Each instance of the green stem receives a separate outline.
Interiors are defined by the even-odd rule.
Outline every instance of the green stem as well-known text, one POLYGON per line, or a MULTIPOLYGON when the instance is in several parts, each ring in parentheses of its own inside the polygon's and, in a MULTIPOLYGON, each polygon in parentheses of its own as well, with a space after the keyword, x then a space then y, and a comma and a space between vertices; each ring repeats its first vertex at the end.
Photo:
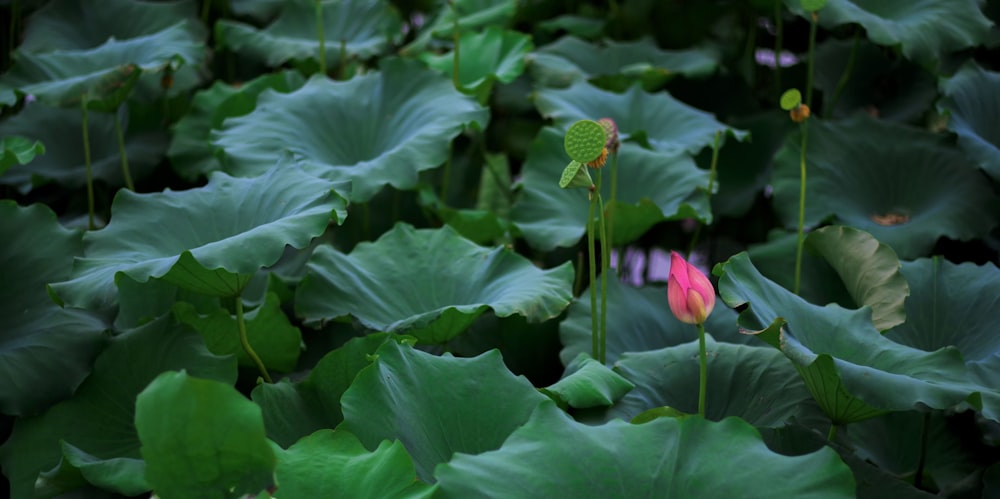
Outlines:
POLYGON ((13 63, 13 53, 14 53, 17 41, 18 22, 20 17, 20 0, 12 0, 10 7, 9 42, 5 68, 9 68, 13 63))
POLYGON ((920 433, 921 431, 921 437, 918 462, 914 478, 914 486, 918 489, 922 489, 922 478, 926 462, 931 412, 925 412, 922 419, 920 433))
POLYGON ((317 35, 319 43, 319 68, 321 74, 326 75, 327 73, 325 51, 325 36, 323 23, 322 0, 315 0, 315 11, 317 35))
POLYGON ((86 178, 86 182, 88 205, 88 227, 90 231, 96 229, 95 222, 95 209, 94 192, 92 176, 91 155, 89 141, 87 99, 85 95, 81 100, 82 122, 82 129, 86 178))
POLYGON ((594 213, 597 200, 593 193, 591 192, 588 215, 588 226, 587 230, 588 236, 589 269, 589 283, 591 314, 592 338, 592 357, 599 360, 600 354, 598 315, 597 302, 596 295, 597 291, 596 286, 596 269, 595 232, 594 213))
POLYGON ((201 19, 202 24, 208 25, 208 20, 210 13, 210 9, 212 1, 210 0, 203 0, 202 4, 201 19))
POLYGON ((705 329, 703 324, 698 324, 699 344, 699 358, 700 366, 699 389, 699 398, 698 407, 699 415, 704 418, 706 413, 705 407, 706 405, 707 379, 707 358, 705 334, 705 329))
POLYGON ((135 190, 134 184, 130 172, 122 129, 119 114, 120 108, 115 110, 114 115, 114 122, 122 168, 124 181, 127 189, 134 192, 135 190))
MULTIPOLYGON (((717 167, 720 148, 720 144, 722 135, 722 130, 717 130, 714 139, 707 192, 710 200, 713 192, 715 178, 717 174, 717 167)), ((693 253, 701 233, 703 224, 699 223, 693 235, 689 246, 688 257, 693 253)))
POLYGON ((775 46, 774 51, 775 63, 774 76, 779 96, 783 93, 783 88, 781 82, 781 54, 783 50, 783 17, 782 4, 781 0, 775 0, 775 28, 776 32, 775 37, 775 46))
MULTIPOLYGON (((617 151, 611 153, 611 176, 610 199, 609 205, 614 209, 616 204, 618 177, 617 151)), ((615 216, 613 215, 606 221, 607 233, 609 244, 613 244, 613 232, 615 216)), ((617 275, 621 277, 622 273, 624 246, 619 251, 619 255, 617 269, 617 275)), ((610 251, 607 258, 610 260, 610 251)))
POLYGON ((801 132, 802 138, 801 142, 800 163, 800 185, 799 208, 796 249, 796 256, 794 278, 794 287, 793 292, 798 296, 800 288, 801 272, 804 238, 804 228, 807 178, 806 169, 806 156, 808 132, 807 122, 803 122, 801 126, 801 132))
POLYGON ((600 347, 598 360, 603 364, 606 359, 607 327, 607 277, 610 260, 609 243, 606 228, 604 213, 604 205, 600 190, 602 173, 598 169, 596 195, 599 208, 598 218, 600 226, 601 235, 601 297, 600 320, 600 347))
POLYGON ((836 423, 832 423, 827 436, 827 441, 832 443, 836 437, 837 433, 838 427, 836 423))
POLYGON ((236 316, 239 333, 240 342, 244 350, 257 367, 265 381, 268 383, 273 383, 272 379, 260 358, 250 345, 248 340, 246 326, 245 322, 243 305, 241 296, 236 296, 236 316))
POLYGON ((824 117, 829 118, 832 114, 834 107, 851 76, 855 63, 860 40, 860 31, 856 31, 848 61, 844 71, 841 76, 829 103, 824 105, 824 117))
POLYGON ((815 43, 817 34, 818 22, 817 20, 818 14, 814 12, 811 15, 810 33, 809 37, 808 56, 807 78, 806 97, 806 105, 812 110, 813 83, 814 75, 815 51, 815 43))
POLYGON ((454 14, 453 33, 453 42, 454 46, 453 61, 453 84, 457 90, 462 91, 463 87, 460 80, 460 34, 459 17, 453 2, 450 0, 448 2, 452 9, 454 14))

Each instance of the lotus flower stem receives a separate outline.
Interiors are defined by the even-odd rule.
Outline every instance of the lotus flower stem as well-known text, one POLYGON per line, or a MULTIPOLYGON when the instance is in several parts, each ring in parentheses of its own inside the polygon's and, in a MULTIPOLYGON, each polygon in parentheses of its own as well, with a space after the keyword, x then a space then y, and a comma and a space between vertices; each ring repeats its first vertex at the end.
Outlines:
POLYGON ((811 12, 811 19, 808 52, 807 81, 806 92, 806 104, 811 110, 812 106, 813 85, 815 58, 815 43, 817 34, 818 22, 818 14, 815 12, 811 12))
POLYGON ((82 121, 82 130, 84 153, 88 207, 88 229, 93 230, 96 228, 95 223, 95 206, 91 162, 91 156, 89 143, 88 120, 87 97, 84 95, 81 101, 82 121))
POLYGON ((135 190, 134 184, 130 172, 120 118, 119 113, 120 107, 113 112, 114 118, 114 122, 117 139, 123 174, 123 176, 127 189, 134 192, 135 190))
POLYGON ((274 383, 261 359, 253 349, 248 341, 247 332, 244 315, 244 310, 241 296, 236 296, 236 317, 239 333, 240 342, 244 350, 260 371, 263 378, 267 383, 274 383))
POLYGON ((802 122, 801 128, 800 177, 799 215, 798 220, 796 250, 796 255, 793 292, 798 295, 800 290, 801 270, 804 239, 804 231, 807 176, 806 169, 806 154, 808 133, 808 126, 806 122, 802 122))
POLYGON ((699 340, 699 394, 698 411, 700 416, 704 418, 706 413, 705 407, 706 405, 707 379, 707 357, 705 333, 705 329, 703 323, 697 324, 699 340))
POLYGON ((315 0, 315 11, 317 35, 319 43, 319 69, 321 74, 326 75, 327 73, 326 62, 325 35, 323 23, 322 0, 315 0))
POLYGON ((774 0, 775 12, 775 42, 774 55, 775 59, 774 76, 775 81, 779 94, 783 91, 783 87, 781 83, 781 55, 783 48, 783 13, 781 0, 774 0))
POLYGON ((855 63, 859 45, 860 37, 860 32, 856 30, 851 50, 846 67, 839 80, 836 88, 828 104, 824 104, 824 117, 828 118, 832 115, 834 107, 851 76, 855 63))
POLYGON ((596 274, 595 233, 596 227, 594 220, 594 216, 595 206, 597 201, 595 196, 591 193, 588 214, 588 225, 587 229, 588 241, 589 265, 589 282, 592 332, 592 357, 599 360, 601 351, 600 344, 598 317, 597 313, 596 284, 597 279, 596 274))
POLYGON ((598 360, 603 364, 606 359, 607 309, 607 276, 609 268, 610 258, 608 234, 606 229, 604 205, 600 190, 602 173, 599 168, 597 176, 597 182, 596 197, 599 205, 598 222, 600 224, 601 238, 601 297, 600 320, 600 347, 598 360))
MULTIPOLYGON (((617 199, 617 180, 618 176, 617 159, 617 150, 610 152, 611 171, 610 206, 614 207, 617 199)), ((620 278, 623 272, 625 247, 622 247, 618 254, 617 269, 617 274, 620 278)), ((607 232, 609 244, 613 244, 613 234, 614 216, 607 220, 607 232)), ((608 252, 608 258, 610 261, 610 252, 608 252)), ((611 267, 607 263, 605 267, 611 267)))
POLYGON ((833 442, 836 437, 838 427, 836 423, 832 423, 830 428, 828 432, 827 439, 828 442, 833 442))
POLYGON ((922 478, 926 462, 931 413, 926 411, 923 415, 920 428, 921 436, 919 456, 914 478, 914 486, 918 489, 922 489, 922 478))
MULTIPOLYGON (((709 180, 707 190, 710 201, 714 186, 714 181, 716 176, 720 145, 722 130, 717 130, 715 134, 709 176, 709 180)), ((688 259, 696 247, 704 224, 699 223, 696 228, 691 240, 688 251, 688 259)))

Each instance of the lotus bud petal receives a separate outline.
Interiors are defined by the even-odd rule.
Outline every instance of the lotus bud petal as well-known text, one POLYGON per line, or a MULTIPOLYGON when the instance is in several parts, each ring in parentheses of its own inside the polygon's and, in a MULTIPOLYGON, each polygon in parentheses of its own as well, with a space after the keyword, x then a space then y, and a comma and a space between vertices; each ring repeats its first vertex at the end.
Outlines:
POLYGON ((713 309, 716 301, 715 291, 709 279, 699 270, 688 262, 676 252, 672 252, 667 291, 669 307, 674 315, 682 322, 690 324, 703 324, 713 309))

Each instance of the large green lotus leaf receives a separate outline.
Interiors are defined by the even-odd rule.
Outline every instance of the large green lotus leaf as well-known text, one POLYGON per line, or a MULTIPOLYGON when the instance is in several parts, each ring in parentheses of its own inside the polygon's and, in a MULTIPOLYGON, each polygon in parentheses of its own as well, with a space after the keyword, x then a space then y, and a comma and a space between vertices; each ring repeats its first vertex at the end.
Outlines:
POLYGON ((30 163, 36 156, 45 154, 45 148, 42 142, 17 136, 4 136, 0 138, 0 176, 2 176, 8 169, 16 164, 23 165, 30 163))
POLYGON ((594 39, 601 36, 605 28, 606 20, 581 15, 565 14, 535 24, 538 29, 549 34, 557 34, 561 31, 565 31, 569 36, 573 36, 585 39, 594 39))
POLYGON ((986 387, 1000 387, 1000 336, 996 331, 996 325, 1000 319, 1000 270, 992 262, 980 266, 969 262, 956 265, 936 257, 903 263, 902 272, 912 288, 911 294, 906 303, 907 322, 887 332, 886 336, 898 342, 923 350, 932 351, 948 346, 954 346, 960 351, 974 379, 986 387))
MULTIPOLYGON (((665 220, 695 218, 707 223, 712 220, 707 192, 709 172, 698 168, 689 156, 681 154, 667 154, 644 149, 634 144, 626 143, 621 146, 617 157, 618 176, 617 201, 610 204, 611 180, 610 166, 603 167, 602 195, 610 219, 614 219, 613 244, 619 245, 634 241, 655 224, 665 220)), ((542 130, 533 142, 519 182, 520 195, 512 209, 511 218, 527 241, 534 247, 547 251, 559 246, 568 247, 577 243, 586 232, 589 201, 585 190, 559 188, 559 178, 569 159, 564 150, 562 131, 549 127, 542 130)))
POLYGON ((490 309, 498 316, 521 315, 536 323, 558 316, 570 304, 574 272, 569 262, 553 269, 541 270, 528 260, 507 248, 484 248, 465 239, 449 227, 417 230, 406 224, 399 224, 373 243, 361 243, 349 254, 343 254, 328 246, 318 247, 310 260, 308 273, 296 291, 296 311, 309 324, 352 315, 368 328, 412 335, 427 343, 442 343, 461 333, 485 310, 490 309))
MULTIPOLYGON (((0 183, 13 186, 23 193, 27 193, 37 186, 51 180, 72 189, 86 186, 86 169, 82 129, 82 114, 80 109, 63 109, 50 107, 40 103, 33 103, 24 107, 22 112, 0 123, 0 135, 17 135, 40 141, 50 146, 44 155, 27 164, 15 165, 0 177, 0 183)), ((106 113, 88 113, 88 129, 92 177, 116 186, 124 185, 121 162, 113 115, 106 113)), ((162 131, 131 127, 128 113, 123 110, 121 120, 130 170, 134 178, 143 178, 162 160, 168 140, 162 131)))
POLYGON ((254 178, 233 178, 220 172, 214 173, 206 186, 190 190, 143 194, 120 191, 112 206, 112 221, 105 229, 85 235, 86 257, 76 261, 73 279, 51 285, 52 289, 66 304, 83 308, 107 307, 116 303, 116 275, 121 272, 141 283, 159 276, 188 289, 218 296, 237 296, 255 272, 278 261, 287 245, 297 248, 306 247, 311 239, 322 234, 331 220, 342 221, 345 215, 345 201, 334 189, 335 185, 283 164, 279 164, 265 175, 254 178))
POLYGON ((485 128, 489 111, 457 91, 449 80, 415 61, 387 59, 380 63, 381 70, 340 83, 316 76, 298 90, 287 95, 267 90, 259 96, 256 110, 248 115, 226 120, 221 131, 213 132, 214 144, 223 150, 226 170, 240 176, 255 176, 270 168, 288 151, 308 161, 319 175, 337 180, 350 179, 353 187, 350 200, 357 202, 367 201, 387 183, 402 189, 414 188, 419 172, 439 166, 447 160, 450 141, 469 125, 485 128), (367 118, 358 122, 359 115, 367 118))
MULTIPOLYGON (((932 106, 937 94, 935 76, 917 63, 897 56, 860 36, 854 40, 843 40, 832 38, 817 45, 815 56, 815 88, 823 92, 824 100, 822 111, 824 116, 843 118, 860 111, 871 113, 883 120, 901 123, 911 123, 920 120, 932 106), (841 80, 853 57, 853 61, 848 80, 842 84, 841 80), (833 96, 839 93, 834 103, 833 96)), ((791 123, 786 114, 786 123, 791 123)))
POLYGON ((585 82, 578 82, 565 89, 539 89, 535 95, 535 104, 542 115, 553 120, 556 127, 564 131, 577 121, 588 119, 611 118, 616 121, 621 141, 632 139, 641 142, 647 142, 653 149, 675 155, 681 153, 695 153, 712 144, 717 130, 741 140, 747 136, 746 132, 732 129, 718 121, 710 114, 686 105, 665 92, 650 94, 635 86, 620 94, 602 90, 585 82))
POLYGON ((513 0, 456 0, 452 1, 434 0, 437 11, 435 16, 425 24, 414 41, 401 50, 401 55, 408 55, 417 53, 422 50, 435 38, 452 38, 456 25, 460 33, 480 30, 492 26, 506 27, 515 16, 517 6, 517 2, 513 0))
MULTIPOLYGON (((534 48, 530 36, 515 31, 505 30, 495 26, 490 26, 481 32, 464 32, 459 39, 459 74, 458 81, 465 90, 478 96, 480 102, 485 102, 495 81, 508 84, 523 73, 525 64, 525 56, 534 48)), ((429 66, 454 78, 454 50, 440 55, 425 53, 421 57, 429 66)))
MULTIPOLYGON (((706 418, 716 421, 735 415, 755 426, 772 428, 785 426, 793 420, 797 423, 825 429, 829 423, 817 407, 804 383, 788 360, 777 350, 717 342, 709 337, 706 342, 707 364, 706 418)), ((629 421, 642 412, 659 407, 668 407, 690 414, 697 414, 700 370, 698 341, 687 343, 658 350, 623 354, 615 364, 614 370, 635 384, 635 388, 606 413, 605 419, 618 418, 629 421)))
MULTIPOLYGON (((608 314, 606 361, 612 365, 623 353, 656 350, 689 342, 697 339, 697 330, 694 326, 680 322, 669 310, 665 286, 632 287, 617 279, 610 278, 608 282, 608 314)), ((590 353, 592 349, 589 291, 585 291, 570 307, 567 318, 560 323, 560 336, 564 347, 560 355, 563 364, 567 364, 581 353, 590 353)), ((706 322, 706 331, 718 340, 732 343, 757 344, 753 338, 739 333, 736 322, 736 312, 717 303, 706 322)))
POLYGON ((135 398, 159 373, 169 370, 185 369, 193 375, 232 384, 237 380, 236 361, 231 357, 220 357, 210 354, 198 334, 184 327, 176 327, 166 316, 139 328, 126 332, 112 339, 108 347, 98 356, 91 374, 71 398, 52 407, 40 416, 18 419, 10 439, 0 448, 0 460, 6 477, 11 481, 11 497, 31 497, 38 474, 59 464, 62 453, 59 441, 64 441, 94 457, 104 460, 119 458, 140 458, 140 443, 133 424, 135 398))
POLYGON ((111 39, 96 48, 59 50, 37 54, 19 51, 15 54, 16 63, 0 82, 0 104, 13 105, 20 95, 30 95, 53 106, 79 106, 82 95, 86 97, 89 109, 112 110, 126 98, 129 90, 143 71, 159 72, 169 65, 198 64, 205 58, 205 46, 190 21, 181 21, 159 32, 124 40, 111 39))
POLYGON ((527 421, 534 408, 547 398, 541 394, 523 377, 516 377, 505 368, 499 352, 495 350, 471 359, 435 356, 395 342, 387 342, 376 352, 377 360, 361 372, 341 398, 345 422, 337 428, 352 432, 369 449, 374 449, 384 440, 400 440, 413 458, 418 479, 433 482, 432 471, 436 465, 449 461, 456 452, 474 454, 498 449, 511 432, 527 421))
POLYGON ((803 376, 808 387, 827 415, 837 424, 859 421, 888 412, 924 408, 947 409, 966 402, 981 410, 984 416, 995 421, 1000 417, 1000 394, 973 383, 958 350, 951 346, 930 353, 897 343, 879 334, 872 324, 869 308, 851 311, 836 305, 819 306, 808 303, 761 275, 753 266, 744 252, 716 267, 721 298, 731 307, 750 305, 740 316, 741 325, 749 329, 771 324, 764 330, 756 333, 758 337, 785 353, 803 376))
POLYGON ((635 387, 633 383, 586 354, 581 352, 567 367, 565 376, 556 383, 540 390, 548 395, 562 407, 585 408, 610 406, 635 387))
MULTIPOLYGON (((295 369, 300 354, 301 335, 299 329, 292 325, 281 309, 281 302, 275 293, 268 293, 264 304, 245 315, 247 340, 266 367, 283 372, 290 372, 295 369)), ((175 304, 173 310, 179 320, 199 331, 205 339, 208 349, 213 353, 219 355, 235 354, 240 365, 246 367, 257 367, 241 346, 236 318, 226 310, 219 307, 207 315, 199 314, 194 305, 184 302, 175 304)))
POLYGON ((61 440, 62 458, 57 468, 41 473, 35 485, 35 497, 66 497, 61 495, 92 485, 101 489, 115 492, 127 496, 137 496, 152 489, 145 480, 145 461, 134 458, 124 458, 101 459, 61 440))
POLYGON ((248 114, 255 109, 259 94, 269 89, 285 93, 298 89, 306 82, 297 71, 285 71, 264 75, 238 86, 231 85, 218 81, 211 87, 196 94, 191 102, 191 107, 174 126, 171 142, 167 152, 175 171, 189 181, 194 181, 200 176, 222 168, 211 146, 210 136, 213 130, 220 129, 225 119, 248 114))
POLYGON ((428 485, 414 480, 415 474, 414 464, 401 442, 382 441, 374 451, 367 450, 355 436, 347 432, 324 429, 302 438, 287 450, 279 452, 276 476, 281 496, 295 498, 343 497, 379 499, 418 497, 429 490, 428 485))
MULTIPOLYGON (((846 288, 839 274, 823 257, 810 250, 805 250, 802 255, 802 264, 800 272, 799 296, 811 303, 818 304, 836 303, 845 308, 857 308, 858 306, 846 288)), ((787 231, 779 228, 769 231, 767 241, 750 246, 747 251, 756 268, 767 278, 787 289, 793 290, 795 285, 794 280, 796 255, 797 231, 787 231)))
POLYGON ((678 74, 690 77, 704 77, 716 72, 719 62, 718 51, 705 48, 694 48, 686 50, 661 50, 652 39, 646 38, 636 41, 619 42, 611 40, 600 43, 591 43, 572 36, 563 36, 556 41, 540 48, 530 56, 532 77, 541 85, 564 87, 576 81, 597 78, 602 87, 609 83, 613 88, 623 90, 636 80, 643 82, 645 88, 652 90, 678 74))
MULTIPOLYGON (((940 2, 936 0, 829 0, 824 8, 818 12, 819 23, 829 29, 845 24, 856 23, 864 27, 867 38, 881 45, 900 46, 903 54, 908 58, 927 63, 940 59, 945 53, 973 47, 986 41, 992 23, 983 14, 976 0, 956 0, 949 2, 940 2)), ((785 0, 785 4, 790 10, 805 16, 799 0, 785 0)))
MULTIPOLYGON (((258 29, 251 25, 223 19, 216 24, 216 39, 220 41, 220 46, 273 67, 295 60, 318 59, 320 46, 317 31, 316 0, 290 0, 285 2, 277 19, 264 29, 258 29)), ((383 0, 342 0, 322 3, 322 20, 325 43, 325 58, 328 66, 335 67, 340 64, 341 52, 350 57, 368 58, 381 54, 402 35, 400 17, 390 2, 383 0)))
POLYGON ((240 0, 235 2, 231 2, 228 6, 232 11, 232 13, 240 17, 248 17, 260 22, 268 21, 277 16, 286 0, 240 0))
POLYGON ((943 80, 940 85, 944 97, 939 104, 939 108, 949 113, 948 127, 958 134, 958 142, 963 151, 996 181, 1000 181, 1000 127, 988 117, 1000 114, 1000 73, 987 71, 974 64, 968 64, 951 78, 943 80))
MULTIPOLYGON (((953 495, 966 478, 974 474, 986 464, 984 457, 969 441, 963 441, 962 428, 955 422, 949 422, 940 412, 922 413, 914 411, 889 414, 850 426, 841 434, 860 458, 871 462, 893 475, 913 479, 921 454, 921 443, 922 425, 927 423, 927 430, 923 483, 930 484, 943 491, 951 489, 953 495)), ((978 484, 973 483, 973 490, 978 489, 978 484)))
POLYGON ((790 457, 771 452, 751 425, 735 417, 713 423, 697 416, 681 419, 661 418, 638 426, 616 420, 600 426, 590 426, 575 422, 551 403, 545 403, 536 410, 526 424, 516 430, 499 450, 476 455, 460 454, 435 470, 441 497, 487 497, 499 491, 512 498, 547 497, 744 497, 749 498, 788 497, 854 497, 854 480, 849 470, 832 449, 824 448, 812 454, 790 457))
POLYGON ((392 336, 383 332, 352 339, 342 346, 324 355, 304 380, 293 383, 286 380, 273 384, 262 384, 256 387, 251 394, 254 402, 261 406, 268 437, 282 447, 286 448, 319 429, 335 427, 344 420, 340 402, 341 397, 352 383, 359 372, 371 363, 371 355, 392 336))
POLYGON ((266 437, 260 409, 229 384, 213 380, 193 377, 183 372, 163 372, 139 394, 135 403, 135 425, 141 445, 140 452, 146 463, 145 477, 157 495, 167 498, 192 496, 235 498, 260 491, 273 485, 277 458, 266 437))
MULTIPOLYGON (((40 53, 58 50, 89 49, 102 45, 110 38, 121 40, 137 38, 168 29, 180 21, 196 21, 196 1, 185 0, 162 2, 141 2, 133 0, 53 0, 33 13, 25 28, 22 41, 18 47, 22 51, 40 53)), ((203 27, 192 23, 188 28, 203 31, 203 27)))
POLYGON ((0 270, 6 284, 0 292, 0 413, 11 415, 26 415, 36 413, 53 403, 69 396, 90 372, 92 362, 104 345, 104 330, 108 327, 100 319, 80 311, 60 309, 48 296, 45 287, 47 283, 69 277, 73 258, 83 254, 81 233, 61 228, 50 208, 40 204, 24 208, 9 200, 1 200, 0 205, 0 241, 0 270))
POLYGON ((880 243, 866 232, 843 226, 827 226, 810 233, 805 243, 822 256, 838 274, 857 306, 871 307, 873 324, 881 332, 903 323, 906 319, 904 302, 910 291, 907 281, 900 272, 900 263, 895 253, 887 245, 880 243))
MULTIPOLYGON (((889 244, 902 259, 916 258, 930 251, 940 236, 966 241, 981 236, 997 224, 1000 202, 975 166, 948 142, 948 137, 915 128, 877 121, 865 115, 856 115, 849 119, 832 123, 811 119, 808 124, 806 225, 811 226, 832 215, 839 223, 867 231, 882 242, 889 244)), ((775 208, 787 228, 795 227, 798 219, 801 138, 800 133, 792 133, 776 156, 773 180, 775 208)))

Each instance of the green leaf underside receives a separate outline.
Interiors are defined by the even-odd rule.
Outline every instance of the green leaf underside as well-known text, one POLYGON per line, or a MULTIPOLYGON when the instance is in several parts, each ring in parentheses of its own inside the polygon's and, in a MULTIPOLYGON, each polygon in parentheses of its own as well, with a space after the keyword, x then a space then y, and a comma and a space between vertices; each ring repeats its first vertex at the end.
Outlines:
MULTIPOLYGON (((608 335, 606 349, 606 361, 613 365, 625 352, 642 352, 680 345, 697 339, 697 329, 689 324, 681 323, 669 309, 665 286, 632 287, 616 279, 608 279, 608 310, 629 310, 628 314, 608 314, 608 330, 616 333, 608 335)), ((570 307, 566 319, 560 323, 560 338, 564 347, 560 354, 563 364, 568 365, 578 354, 591 352, 590 299, 576 299, 570 307)), ((753 338, 739 333, 736 324, 736 313, 731 309, 716 305, 705 324, 706 331, 718 341, 753 345, 759 343, 753 338)), ((584 292, 580 297, 587 297, 589 292, 584 292)))
POLYGON ((351 201, 365 202, 387 184, 403 189, 416 187, 418 172, 440 166, 448 158, 450 141, 469 125, 485 128, 489 118, 488 110, 456 91, 449 80, 416 62, 398 59, 385 59, 380 64, 380 70, 341 83, 314 76, 304 87, 288 94, 266 91, 259 96, 256 109, 247 115, 226 120, 221 131, 213 131, 213 144, 224 152, 224 166, 226 171, 238 176, 255 176, 271 168, 278 159, 289 153, 315 174, 335 181, 348 180, 352 182, 351 201), (367 118, 361 122, 356 121, 359 115, 367 118))
POLYGON ((945 348, 929 353, 896 343, 878 333, 873 326, 867 309, 851 311, 832 304, 822 307, 810 304, 763 277, 753 266, 744 252, 716 267, 721 297, 730 306, 751 305, 740 317, 741 327, 759 330, 762 324, 770 325, 755 335, 785 353, 804 377, 806 384, 825 412, 837 424, 853 422, 891 411, 912 410, 923 406, 945 410, 967 401, 994 421, 1000 416, 1000 395, 983 389, 972 381, 957 348, 945 348))
POLYGON ((716 423, 693 417, 681 419, 660 418, 638 426, 616 420, 600 426, 588 426, 574 421, 550 402, 540 406, 526 423, 515 431, 499 450, 475 455, 460 454, 435 470, 441 497, 468 497, 489 496, 491 491, 504 490, 507 497, 728 497, 798 497, 854 497, 854 481, 850 472, 833 450, 826 448, 805 456, 788 457, 769 451, 754 428, 735 417, 716 423), (631 455, 632 459, 620 460, 622 454, 631 455), (796 480, 786 479, 794 472, 796 480))
POLYGON ((859 230, 841 226, 827 226, 810 233, 805 243, 819 253, 837 272, 857 305, 871 307, 875 327, 881 332, 903 323, 906 319, 904 301, 911 291, 907 281, 899 271, 900 263, 892 249, 876 240, 869 234, 859 230))
MULTIPOLYGON (((223 19, 216 24, 216 35, 222 46, 251 59, 261 61, 272 68, 294 60, 317 59, 319 54, 319 41, 317 37, 315 0, 290 0, 283 3, 280 14, 275 21, 263 29, 258 29, 249 24, 223 19)), ((325 59, 328 66, 335 67, 340 65, 340 48, 342 43, 347 56, 354 58, 369 58, 380 54, 400 36, 400 16, 386 0, 354 0, 322 3, 322 22, 326 47, 325 59)))
POLYGON ((137 398, 135 406, 135 425, 142 445, 141 454, 146 463, 146 479, 158 495, 165 497, 182 497, 203 496, 237 498, 249 493, 256 493, 274 484, 273 475, 277 462, 274 452, 265 436, 260 409, 229 385, 216 381, 192 377, 183 372, 164 372, 150 383, 137 398))
POLYGON ((0 205, 0 266, 5 284, 0 290, 0 413, 11 415, 26 415, 36 413, 53 403, 69 396, 90 371, 93 360, 104 346, 106 324, 98 318, 81 311, 62 309, 52 302, 46 291, 45 283, 69 277, 73 258, 83 254, 81 233, 61 228, 53 211, 40 204, 20 208, 13 200, 1 200, 0 205))
POLYGON ((340 223, 346 215, 346 202, 334 189, 335 185, 310 175, 293 166, 280 163, 264 176, 250 179, 235 178, 216 172, 205 187, 182 191, 167 191, 151 194, 119 193, 112 207, 112 220, 106 229, 85 235, 86 257, 78 260, 72 280, 50 286, 69 305, 96 309, 114 304, 116 299, 115 276, 119 271, 140 282, 159 277, 188 289, 217 296, 236 296, 252 275, 260 268, 274 264, 288 245, 301 249, 313 238, 323 233, 332 219, 340 223), (213 224, 203 223, 205 213, 211 213, 213 224))
POLYGON ((382 441, 374 451, 368 451, 355 436, 347 432, 324 429, 302 438, 286 451, 279 452, 276 480, 280 485, 281 495, 289 497, 344 497, 393 498, 414 496, 429 489, 426 484, 415 481, 415 472, 413 462, 400 441, 382 441))
MULTIPOLYGON (((299 329, 292 325, 281 309, 281 304, 277 294, 268 293, 263 305, 247 313, 245 317, 248 341, 267 368, 283 372, 294 371, 300 352, 301 336, 299 329)), ((182 322, 197 330, 205 339, 207 348, 213 353, 219 355, 236 355, 240 366, 256 368, 256 364, 249 357, 241 346, 236 318, 226 310, 219 308, 207 315, 200 315, 193 304, 178 302, 173 307, 174 315, 182 322)))
POLYGON ((991 117, 1000 113, 1000 73, 987 71, 973 64, 965 66, 951 78, 941 82, 940 87, 945 97, 938 106, 949 113, 948 127, 958 134, 958 143, 968 156, 972 159, 996 181, 1000 181, 1000 127, 991 117))
POLYGON ((233 357, 218 357, 208 352, 198 334, 186 328, 173 325, 168 318, 161 318, 144 326, 116 336, 96 359, 92 373, 80 386, 71 398, 53 406, 41 415, 17 420, 11 437, 0 449, 0 460, 6 477, 11 481, 11 497, 30 497, 38 474, 58 465, 63 454, 59 443, 60 439, 99 459, 140 458, 140 443, 134 427, 135 397, 162 371, 184 369, 193 375, 230 384, 236 382, 236 363, 233 357))
POLYGON ((712 144, 716 131, 723 131, 743 140, 746 136, 745 132, 734 130, 719 122, 711 115, 682 103, 665 92, 650 94, 634 85, 621 94, 605 91, 584 82, 578 82, 565 89, 541 89, 535 93, 535 104, 541 114, 553 120, 556 127, 565 130, 578 121, 609 117, 616 122, 622 142, 639 135, 646 139, 653 149, 674 155, 684 152, 695 153, 712 144))
MULTIPOLYGON (((658 222, 686 218, 695 218, 705 221, 711 220, 707 194, 708 172, 700 169, 686 155, 672 155, 651 151, 626 143, 621 146, 617 158, 619 170, 617 202, 610 205, 610 181, 606 178, 601 188, 610 217, 614 219, 616 245, 633 241, 658 222)), ((572 246, 585 235, 587 220, 587 196, 579 191, 563 189, 557 182, 561 177, 566 156, 563 147, 563 133, 553 128, 544 128, 531 145, 520 182, 521 193, 512 210, 512 220, 532 247, 547 251, 559 246, 572 246)))
POLYGON ((569 263, 544 271, 537 268, 528 260, 505 248, 484 248, 462 238, 450 227, 417 230, 405 224, 399 224, 373 243, 360 243, 348 256, 326 246, 318 247, 309 263, 309 272, 296 291, 296 313, 310 323, 352 315, 370 329, 413 335, 423 342, 436 343, 445 342, 463 331, 488 308, 502 318, 516 313, 536 322, 556 317, 570 302, 573 271, 569 263), (449 269, 447 273, 437 271, 446 261, 449 269))
POLYGON ((513 431, 527 420, 533 409, 546 399, 524 377, 516 377, 505 368, 499 352, 495 350, 471 359, 431 355, 394 342, 387 342, 377 352, 378 359, 369 367, 361 371, 341 399, 345 422, 337 428, 352 432, 368 449, 374 449, 382 440, 400 440, 413 458, 418 479, 433 482, 432 472, 437 464, 452 461, 454 453, 475 454, 499 448, 513 431), (448 390, 436 389, 448 385, 448 390))
MULTIPOLYGON (((869 232, 878 240, 891 246, 901 259, 910 259, 925 255, 942 236, 960 240, 968 240, 985 234, 998 223, 1000 201, 975 167, 941 135, 910 127, 877 121, 867 116, 856 115, 848 119, 836 122, 812 121, 809 125, 807 159, 808 177, 805 222, 810 227, 831 216, 839 223, 869 232)), ((786 227, 795 228, 798 218, 800 135, 793 132, 776 156, 773 180, 775 208, 786 227)))
MULTIPOLYGON (((717 342, 708 337, 706 348, 708 357, 706 415, 709 420, 718 421, 731 416, 736 416, 757 427, 782 427, 792 422, 824 430, 830 424, 819 410, 805 384, 785 357, 777 350, 717 342)), ((698 348, 697 340, 687 343, 658 350, 625 354, 615 363, 614 370, 637 386, 604 415, 605 420, 616 418, 628 421, 650 409, 667 406, 687 414, 697 414, 699 373, 698 348)))
MULTIPOLYGON (((869 39, 881 45, 900 46, 903 54, 908 58, 927 63, 940 59, 946 53, 972 47, 986 40, 991 24, 980 9, 977 0, 958 0, 951 2, 939 2, 935 0, 829 0, 818 16, 819 23, 828 30, 841 25, 855 23, 863 27, 869 39)), ((799 0, 785 0, 785 5, 795 12, 802 13, 799 0)))
POLYGON ((596 360, 581 352, 567 367, 565 376, 554 384, 540 390, 563 406, 578 408, 584 408, 610 406, 636 386, 632 383, 596 360))

